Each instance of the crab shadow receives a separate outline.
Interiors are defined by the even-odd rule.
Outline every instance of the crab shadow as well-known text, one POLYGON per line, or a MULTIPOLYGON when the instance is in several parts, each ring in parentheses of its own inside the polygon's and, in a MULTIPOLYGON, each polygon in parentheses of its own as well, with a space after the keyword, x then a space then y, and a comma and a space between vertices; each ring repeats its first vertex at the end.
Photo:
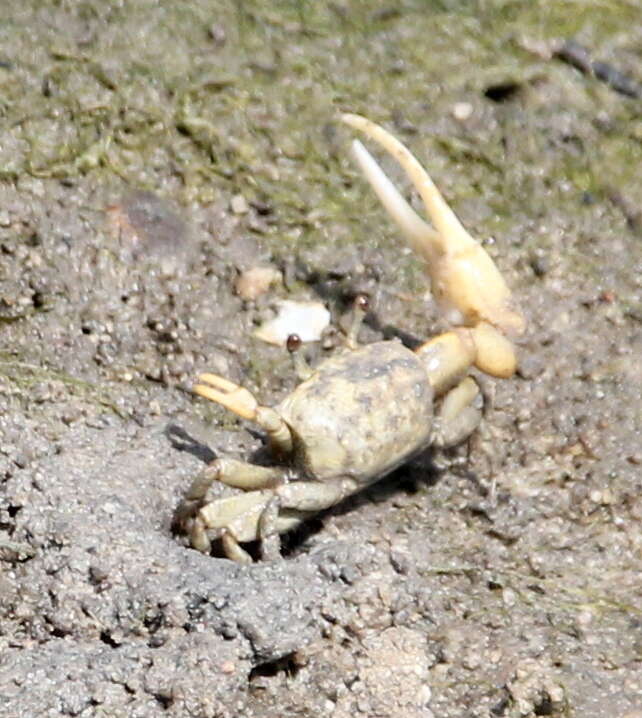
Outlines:
POLYGON ((188 453, 207 464, 209 464, 217 458, 217 454, 210 448, 193 437, 184 429, 176 424, 170 423, 164 430, 165 435, 174 449, 179 451, 188 453))
POLYGON ((456 471, 476 484, 478 479, 474 473, 460 467, 458 461, 439 463, 435 462, 434 451, 429 448, 404 465, 374 483, 347 497, 332 507, 318 513, 282 537, 282 555, 286 557, 295 556, 307 549, 307 543, 323 530, 326 520, 332 517, 339 517, 357 513, 360 508, 374 504, 384 504, 394 497, 403 494, 410 496, 415 495, 438 484, 444 475, 456 471))

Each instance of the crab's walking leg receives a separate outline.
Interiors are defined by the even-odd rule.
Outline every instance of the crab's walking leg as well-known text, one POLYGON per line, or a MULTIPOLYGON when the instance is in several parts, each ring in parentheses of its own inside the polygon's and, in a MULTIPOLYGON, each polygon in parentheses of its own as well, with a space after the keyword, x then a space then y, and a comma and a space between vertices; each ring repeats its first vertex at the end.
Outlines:
MULTIPOLYGON (((275 493, 267 500, 258 518, 256 529, 256 537, 260 544, 261 560, 271 561, 278 560, 281 556, 280 551, 281 545, 278 519, 280 508, 280 501, 275 493)), ((221 536, 223 549, 227 558, 242 563, 252 563, 253 559, 250 554, 241 547, 238 541, 231 531, 223 529, 221 536)))
POLYGON ((241 547, 241 543, 259 540, 261 544, 262 553, 269 559, 278 557, 280 546, 279 535, 290 530, 312 515, 330 507, 359 488, 354 480, 341 478, 329 482, 301 481, 281 484, 275 488, 253 491, 203 504, 205 494, 214 478, 211 471, 205 480, 199 477, 183 503, 176 512, 175 521, 180 529, 189 535, 192 548, 208 554, 213 540, 220 539, 226 556, 238 562, 247 563, 252 561, 251 556, 241 547))
MULTIPOLYGON (((266 560, 277 560, 280 556, 280 534, 285 533, 309 517, 336 504, 345 497, 355 492, 360 487, 351 479, 338 478, 332 481, 297 481, 281 485, 274 489, 272 495, 263 505, 256 523, 256 538, 260 541, 262 558, 266 560)), ((241 548, 231 532, 227 532, 222 535, 224 549, 228 557, 238 561, 246 561, 243 556, 246 552, 241 548)))
POLYGON ((274 494, 272 490, 260 490, 218 499, 209 503, 185 500, 177 510, 174 521, 176 528, 189 535, 191 547, 208 554, 213 540, 220 539, 227 554, 235 560, 243 560, 231 555, 235 544, 259 539, 258 527, 262 513, 268 505, 274 494))
MULTIPOLYGON (((223 530, 221 534, 221 541, 224 553, 227 558, 238 563, 249 564, 253 563, 253 560, 250 554, 241 547, 239 543, 229 530, 223 530)), ((193 543, 192 545, 197 548, 193 543)))
POLYGON ((260 541, 261 559, 268 561, 278 560, 281 556, 281 545, 280 534, 278 530, 278 519, 281 506, 278 496, 275 494, 267 503, 259 519, 258 526, 258 533, 260 541))
POLYGON ((259 405, 254 396, 246 389, 218 375, 206 373, 199 376, 197 384, 193 388, 194 392, 221 405, 245 419, 255 422, 265 430, 269 436, 272 446, 278 453, 287 454, 292 451, 292 437, 288 426, 274 409, 259 405))
POLYGON ((355 480, 347 478, 337 478, 330 481, 295 481, 277 488, 275 492, 279 499, 281 509, 295 511, 303 514, 307 513, 314 514, 333 506, 343 499, 356 491, 359 487, 355 480))
POLYGON ((221 458, 214 461, 204 469, 200 476, 196 478, 186 497, 194 499, 202 499, 214 480, 219 481, 229 486, 248 491, 275 487, 284 481, 284 469, 276 467, 266 467, 228 458, 221 458))
POLYGON ((450 448, 465 441, 479 426, 482 416, 481 402, 479 401, 480 391, 476 382, 470 377, 466 377, 454 388, 449 391, 445 396, 436 417, 438 429, 432 444, 438 448, 450 448))
MULTIPOLYGON (((191 534, 193 546, 205 551, 209 549, 209 541, 201 534, 208 525, 208 517, 207 506, 204 507, 206 494, 214 481, 219 481, 227 485, 248 491, 252 491, 276 486, 284 480, 284 470, 274 467, 265 467, 227 458, 215 460, 196 477, 184 498, 177 508, 174 515, 174 524, 178 529, 191 534)), ((242 504, 240 499, 236 505, 242 504)))

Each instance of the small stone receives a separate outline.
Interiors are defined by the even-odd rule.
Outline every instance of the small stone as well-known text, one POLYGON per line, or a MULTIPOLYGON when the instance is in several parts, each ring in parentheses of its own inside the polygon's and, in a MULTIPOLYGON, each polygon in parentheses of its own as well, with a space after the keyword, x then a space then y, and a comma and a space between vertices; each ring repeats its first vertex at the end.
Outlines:
POLYGON ((429 685, 424 684, 420 690, 418 696, 420 704, 427 705, 430 701, 432 697, 431 689, 429 685))
POLYGON ((453 116, 457 121, 463 122, 467 120, 472 116, 473 112, 473 107, 471 103, 465 102, 458 102, 453 106, 452 111, 453 116))
POLYGON ((233 213, 238 215, 245 214, 249 211, 249 206, 246 200, 243 195, 238 194, 233 197, 230 202, 230 206, 233 213))
POLYGON ((613 493, 610 489, 607 488, 602 490, 596 489, 592 490, 589 495, 591 502, 602 505, 611 505, 615 503, 615 497, 613 493))
POLYGON ((336 707, 336 703, 330 699, 326 699, 324 702, 323 706, 325 711, 328 715, 331 715, 334 711, 336 707))
POLYGON ((227 37, 225 26, 217 23, 213 23, 208 29, 208 33, 214 44, 220 47, 224 45, 226 41, 227 37))
POLYGON ((462 664, 466 669, 471 670, 476 670, 481 664, 481 658, 480 654, 472 651, 465 655, 462 660, 462 664))
POLYGON ((585 628, 592 622, 593 618, 593 613, 589 610, 583 610, 579 612, 577 617, 577 621, 581 628, 585 628))
POLYGON ((548 685, 548 693, 552 704, 560 706, 563 705, 565 698, 565 692, 564 688, 560 685, 554 684, 548 685))
POLYGON ((254 300, 266 292, 272 285, 281 281, 282 277, 282 273, 273 267, 255 267, 241 273, 237 278, 235 285, 235 291, 241 298, 247 301, 254 300))
POLYGON ((612 505, 616 503, 616 499, 614 493, 610 488, 607 488, 602 491, 602 498, 601 503, 604 505, 612 505))
POLYGON ((541 255, 535 255, 530 258, 530 264, 533 271, 537 277, 542 277, 548 273, 550 269, 550 260, 547 256, 541 255))
POLYGON ((130 253, 130 258, 136 260, 147 254, 156 255, 164 260, 163 274, 168 274, 168 265, 173 266, 177 256, 181 256, 190 240, 190 228, 177 209, 169 202, 152 192, 135 190, 124 194, 117 203, 107 206, 106 211, 110 234, 122 247, 130 253))

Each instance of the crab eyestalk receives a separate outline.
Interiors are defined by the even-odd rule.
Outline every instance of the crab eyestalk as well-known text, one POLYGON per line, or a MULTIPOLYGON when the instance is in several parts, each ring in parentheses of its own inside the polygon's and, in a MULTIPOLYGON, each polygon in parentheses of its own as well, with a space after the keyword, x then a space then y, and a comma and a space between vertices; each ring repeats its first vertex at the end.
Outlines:
POLYGON ((426 343, 426 352, 441 366, 434 382, 441 386, 447 386, 458 372, 448 369, 460 364, 463 372, 466 365, 474 364, 483 371, 494 376, 508 377, 516 370, 516 359, 512 345, 505 335, 518 335, 526 328, 524 318, 515 307, 505 281, 491 258, 484 249, 465 229, 419 162, 405 146, 383 128, 359 115, 343 114, 341 120, 376 142, 397 160, 421 197, 427 214, 434 228, 421 218, 401 195, 371 155, 359 141, 355 140, 352 147, 355 159, 384 206, 415 252, 425 260, 433 294, 441 311, 449 322, 462 328, 426 343))

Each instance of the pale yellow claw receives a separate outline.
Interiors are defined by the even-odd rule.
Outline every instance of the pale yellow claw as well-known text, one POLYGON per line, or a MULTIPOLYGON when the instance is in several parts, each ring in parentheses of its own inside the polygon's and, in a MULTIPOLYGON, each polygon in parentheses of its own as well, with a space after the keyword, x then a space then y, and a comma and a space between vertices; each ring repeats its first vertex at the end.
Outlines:
POLYGON ((466 377, 457 386, 457 387, 449 392, 442 403, 440 414, 441 419, 445 421, 454 421, 468 406, 472 405, 473 401, 480 391, 476 382, 470 377, 466 377))
POLYGON ((203 383, 194 385, 193 391, 203 397, 219 404, 243 418, 249 420, 255 420, 258 404, 253 395, 246 389, 224 378, 214 374, 206 373, 198 376, 198 381, 203 383))
POLYGON ((354 154, 365 175, 413 248, 426 259, 434 296, 444 314, 452 323, 472 327, 481 322, 488 322, 503 332, 518 334, 523 331, 525 324, 523 317, 514 307, 508 287, 491 258, 478 242, 467 232, 419 162, 397 139, 384 129, 363 117, 353 114, 345 114, 341 116, 343 122, 361 131, 384 148, 398 161, 422 198, 426 211, 435 228, 434 230, 421 219, 401 196, 360 142, 353 145, 354 154))
POLYGON ((198 378, 199 383, 195 384, 193 388, 194 393, 221 405, 244 419, 257 423, 269 434, 273 447, 282 453, 289 453, 292 449, 292 437, 288 426, 272 408, 260 405, 250 391, 218 375, 207 373, 203 373, 198 378))

